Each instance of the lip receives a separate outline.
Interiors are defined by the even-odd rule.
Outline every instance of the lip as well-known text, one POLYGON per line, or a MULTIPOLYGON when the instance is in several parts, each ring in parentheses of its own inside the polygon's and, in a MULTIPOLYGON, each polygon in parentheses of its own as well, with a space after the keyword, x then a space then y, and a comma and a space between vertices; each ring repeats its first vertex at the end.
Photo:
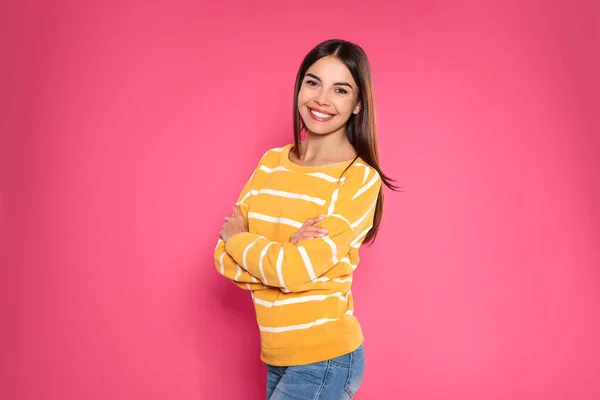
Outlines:
POLYGON ((335 114, 331 114, 330 112, 316 108, 311 107, 307 107, 309 111, 309 114, 313 120, 320 122, 324 122, 329 121, 335 117, 335 114), (330 117, 325 118, 321 118, 312 113, 311 111, 314 111, 325 114, 330 115, 330 117))

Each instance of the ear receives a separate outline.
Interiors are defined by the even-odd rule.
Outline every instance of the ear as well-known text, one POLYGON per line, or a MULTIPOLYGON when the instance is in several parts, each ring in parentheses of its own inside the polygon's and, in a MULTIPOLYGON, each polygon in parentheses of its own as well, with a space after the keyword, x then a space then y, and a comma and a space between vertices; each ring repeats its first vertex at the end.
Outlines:
POLYGON ((361 103, 359 102, 356 106, 354 110, 353 109, 353 114, 358 114, 361 110, 361 103))

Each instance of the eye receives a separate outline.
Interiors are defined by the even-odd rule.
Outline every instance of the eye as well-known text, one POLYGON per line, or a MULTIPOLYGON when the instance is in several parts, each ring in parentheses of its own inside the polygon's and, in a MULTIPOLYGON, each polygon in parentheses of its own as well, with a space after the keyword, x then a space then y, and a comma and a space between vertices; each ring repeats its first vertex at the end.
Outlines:
POLYGON ((336 92, 342 94, 347 94, 348 92, 348 91, 342 88, 338 88, 337 90, 336 88, 336 92))
POLYGON ((307 80, 306 83, 307 84, 310 86, 314 86, 313 87, 318 85, 318 83, 313 80, 307 80))

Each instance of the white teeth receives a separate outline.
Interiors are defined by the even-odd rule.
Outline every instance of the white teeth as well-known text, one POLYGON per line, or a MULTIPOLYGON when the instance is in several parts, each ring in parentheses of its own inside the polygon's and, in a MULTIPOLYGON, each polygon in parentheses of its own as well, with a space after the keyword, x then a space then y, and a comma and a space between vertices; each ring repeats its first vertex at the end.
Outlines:
POLYGON ((311 109, 310 112, 316 116, 320 118, 329 118, 333 116, 332 114, 325 114, 311 109))

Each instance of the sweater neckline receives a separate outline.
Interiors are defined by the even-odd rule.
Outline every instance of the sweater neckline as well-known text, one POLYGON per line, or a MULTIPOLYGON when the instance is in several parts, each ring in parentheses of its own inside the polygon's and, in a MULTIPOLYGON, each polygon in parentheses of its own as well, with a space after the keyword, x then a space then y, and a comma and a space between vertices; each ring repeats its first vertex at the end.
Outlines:
POLYGON ((294 144, 292 143, 286 145, 282 148, 281 155, 281 165, 288 169, 293 171, 304 172, 314 172, 342 170, 349 166, 353 160, 349 160, 340 162, 322 165, 314 166, 301 165, 293 162, 289 157, 294 144))

